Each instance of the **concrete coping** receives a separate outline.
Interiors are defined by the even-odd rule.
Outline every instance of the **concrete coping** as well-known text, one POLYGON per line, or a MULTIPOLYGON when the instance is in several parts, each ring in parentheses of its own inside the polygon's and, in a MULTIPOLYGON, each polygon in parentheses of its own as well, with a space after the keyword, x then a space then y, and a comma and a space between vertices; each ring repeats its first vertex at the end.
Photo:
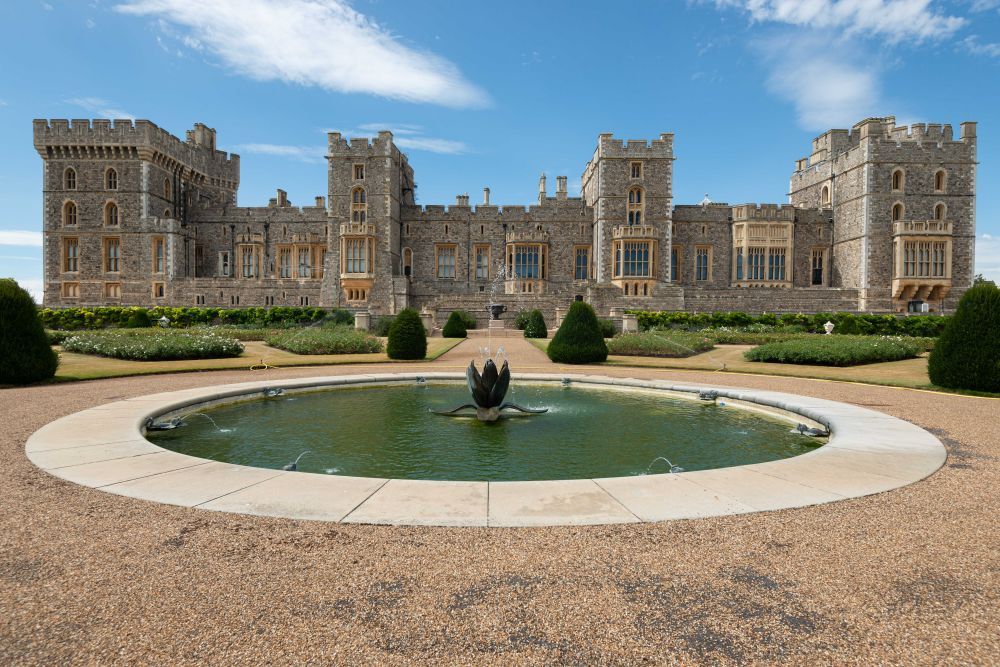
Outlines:
POLYGON ((911 484, 933 474, 946 460, 946 450, 936 437, 913 424, 882 413, 839 402, 778 392, 577 374, 514 374, 514 380, 525 382, 564 382, 608 389, 659 391, 681 397, 712 390, 734 407, 756 409, 788 419, 818 423, 832 431, 827 444, 803 455, 771 462, 682 473, 590 479, 539 481, 434 481, 337 476, 250 467, 197 458, 160 448, 144 438, 145 421, 189 407, 259 397, 267 387, 288 391, 410 382, 423 378, 430 382, 464 379, 461 373, 432 372, 350 375, 240 383, 146 395, 98 406, 55 420, 35 432, 25 444, 26 455, 36 466, 62 479, 115 494, 169 504, 252 515, 351 523, 450 526, 539 526, 632 523, 697 518, 802 507, 880 493, 911 484))

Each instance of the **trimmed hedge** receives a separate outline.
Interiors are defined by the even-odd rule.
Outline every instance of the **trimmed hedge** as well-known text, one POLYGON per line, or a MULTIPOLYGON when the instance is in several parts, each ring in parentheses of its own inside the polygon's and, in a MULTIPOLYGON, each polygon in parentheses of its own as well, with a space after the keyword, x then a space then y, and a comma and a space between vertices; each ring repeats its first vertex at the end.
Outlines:
POLYGON ((459 311, 453 311, 449 316, 448 320, 442 330, 442 336, 446 338, 467 338, 467 330, 466 323, 459 311))
POLYGON ((713 349, 715 345, 711 339, 701 334, 674 330, 658 330, 645 332, 622 334, 607 341, 610 354, 633 356, 668 357, 689 357, 713 349))
POLYGON ((387 353, 390 359, 399 359, 404 360, 425 359, 427 347, 426 333, 418 313, 415 309, 408 308, 401 311, 395 318, 389 329, 388 336, 387 353))
POLYGON ((530 312, 527 324, 524 329, 524 337, 529 338, 542 339, 547 338, 547 327, 543 315, 540 310, 535 309, 530 312))
POLYGON ((389 315, 381 316, 376 319, 372 327, 372 333, 381 337, 387 337, 392 324, 395 320, 395 316, 389 315))
POLYGON ((929 359, 928 370, 931 381, 935 384, 944 387, 990 392, 1000 392, 1000 288, 991 283, 983 282, 972 287, 962 296, 955 314, 942 334, 929 359))
POLYGON ((643 331, 654 328, 685 328, 696 330, 712 327, 740 328, 756 325, 791 327, 800 327, 803 332, 824 333, 823 325, 829 320, 835 324, 834 332, 838 334, 891 335, 934 337, 939 336, 952 316, 937 315, 914 315, 903 317, 892 315, 861 314, 849 313, 786 314, 778 315, 767 313, 756 316, 741 312, 695 313, 664 311, 628 311, 637 315, 640 327, 643 331))
POLYGON ((297 330, 287 330, 273 334, 266 339, 267 345, 298 354, 323 355, 377 353, 383 350, 382 341, 377 337, 346 325, 338 325, 309 328, 297 330))
POLYGON ((608 347, 605 341, 595 312, 589 304, 579 301, 574 301, 558 330, 547 348, 547 354, 552 361, 561 363, 578 364, 606 361, 608 353, 608 347))
POLYGON ((614 321, 609 318, 599 318, 598 321, 600 327, 604 338, 613 338, 617 333, 615 328, 614 321))
POLYGON ((466 329, 476 329, 477 325, 477 319, 471 314, 464 310, 459 309, 452 312, 459 315, 466 329))
POLYGON ((922 351, 921 347, 904 338, 892 337, 831 336, 822 335, 761 345, 744 353, 744 357, 750 361, 796 364, 833 366, 847 366, 900 360, 916 357, 922 351))
POLYGON ((139 311, 145 312, 150 321, 166 316, 173 327, 183 328, 198 324, 269 325, 288 323, 310 323, 330 318, 337 322, 353 324, 354 316, 350 311, 343 309, 328 310, 316 307, 287 307, 281 306, 269 308, 256 307, 237 309, 230 309, 203 307, 160 307, 150 308, 116 306, 106 307, 53 309, 45 308, 41 310, 41 318, 45 328, 67 330, 98 329, 123 326, 139 311))
POLYGON ((525 310, 519 310, 515 315, 513 319, 513 324, 514 328, 520 330, 524 330, 527 325, 530 316, 530 312, 525 310))
POLYGON ((178 360, 235 357, 240 355, 244 349, 243 344, 233 338, 220 336, 210 332, 181 331, 155 328, 151 329, 125 329, 78 333, 63 340, 63 349, 68 351, 122 359, 145 361, 178 360))
POLYGON ((12 279, 0 279, 0 384, 25 384, 40 381, 53 377, 58 365, 58 356, 51 346, 38 314, 38 309, 31 295, 12 279))

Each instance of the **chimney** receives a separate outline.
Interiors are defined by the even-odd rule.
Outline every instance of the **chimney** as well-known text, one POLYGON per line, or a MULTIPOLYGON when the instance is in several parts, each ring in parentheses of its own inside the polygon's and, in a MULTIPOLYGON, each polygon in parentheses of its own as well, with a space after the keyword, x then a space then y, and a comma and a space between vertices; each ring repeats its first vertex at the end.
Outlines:
POLYGON ((316 196, 315 199, 315 206, 318 208, 325 208, 325 197, 323 196, 316 196))
POLYGON ((465 207, 469 206, 469 198, 468 194, 460 194, 456 196, 456 206, 465 206, 465 207))
POLYGON ((567 198, 567 176, 557 176, 557 186, 556 195, 557 199, 564 200, 567 198))
POLYGON ((483 187, 483 206, 490 206, 490 187, 483 187))
POLYGON ((539 182, 539 203, 543 202, 547 195, 546 182, 546 177, 543 171, 540 177, 539 182))
POLYGON ((287 197, 287 192, 279 188, 277 191, 276 203, 277 207, 285 207, 290 206, 287 197))
POLYGON ((960 124, 961 130, 960 138, 963 140, 968 139, 976 139, 976 132, 977 122, 963 122, 960 124))

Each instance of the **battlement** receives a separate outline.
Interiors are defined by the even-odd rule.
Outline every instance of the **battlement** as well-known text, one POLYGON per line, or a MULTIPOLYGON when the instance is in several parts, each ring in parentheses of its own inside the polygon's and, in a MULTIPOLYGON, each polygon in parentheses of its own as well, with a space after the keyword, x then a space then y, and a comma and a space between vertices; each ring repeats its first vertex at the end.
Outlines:
POLYGON ((647 158, 674 159, 673 152, 673 133, 661 133, 658 138, 651 141, 630 139, 626 140, 615 139, 612 133, 601 133, 598 139, 598 145, 593 158, 647 158))
POLYGON ((732 207, 732 221, 760 220, 765 221, 795 221, 797 210, 793 205, 745 203, 747 204, 736 205, 732 207))
POLYGON ((536 205, 505 205, 485 204, 473 205, 461 202, 449 206, 437 204, 403 206, 401 214, 404 219, 414 222, 433 221, 441 221, 459 223, 489 224, 499 222, 513 222, 536 217, 544 218, 554 216, 560 219, 565 219, 569 213, 577 212, 582 219, 590 219, 593 214, 592 208, 583 205, 583 199, 578 197, 563 199, 548 197, 536 205))
POLYGON ((199 123, 187 132, 186 142, 147 120, 109 119, 34 119, 33 124, 34 146, 43 158, 54 157, 60 154, 72 155, 83 149, 105 149, 125 147, 134 148, 142 159, 151 159, 151 154, 159 153, 205 175, 235 183, 239 182, 239 156, 215 149, 216 130, 199 123))
POLYGON ((393 141, 393 135, 391 131, 386 130, 378 132, 375 138, 365 137, 358 137, 346 138, 339 132, 328 132, 328 156, 348 157, 393 156, 394 153, 401 154, 393 141))

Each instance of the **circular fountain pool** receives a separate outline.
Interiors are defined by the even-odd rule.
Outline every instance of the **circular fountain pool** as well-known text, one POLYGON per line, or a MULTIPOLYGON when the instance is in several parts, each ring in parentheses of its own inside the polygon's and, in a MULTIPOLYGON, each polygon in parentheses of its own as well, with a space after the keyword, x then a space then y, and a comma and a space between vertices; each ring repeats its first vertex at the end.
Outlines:
POLYGON ((473 417, 438 416, 430 411, 447 410, 468 401, 469 391, 463 384, 419 384, 413 383, 288 394, 186 411, 182 428, 149 433, 146 438, 164 448, 196 457, 277 470, 308 451, 298 462, 298 471, 378 478, 493 481, 552 480, 623 476, 668 472, 672 464, 691 471, 759 463, 796 456, 814 449, 825 441, 793 433, 789 421, 721 404, 666 396, 661 392, 625 391, 574 385, 518 384, 508 398, 526 407, 549 408, 546 414, 528 415, 510 411, 497 423, 482 423, 473 417))

